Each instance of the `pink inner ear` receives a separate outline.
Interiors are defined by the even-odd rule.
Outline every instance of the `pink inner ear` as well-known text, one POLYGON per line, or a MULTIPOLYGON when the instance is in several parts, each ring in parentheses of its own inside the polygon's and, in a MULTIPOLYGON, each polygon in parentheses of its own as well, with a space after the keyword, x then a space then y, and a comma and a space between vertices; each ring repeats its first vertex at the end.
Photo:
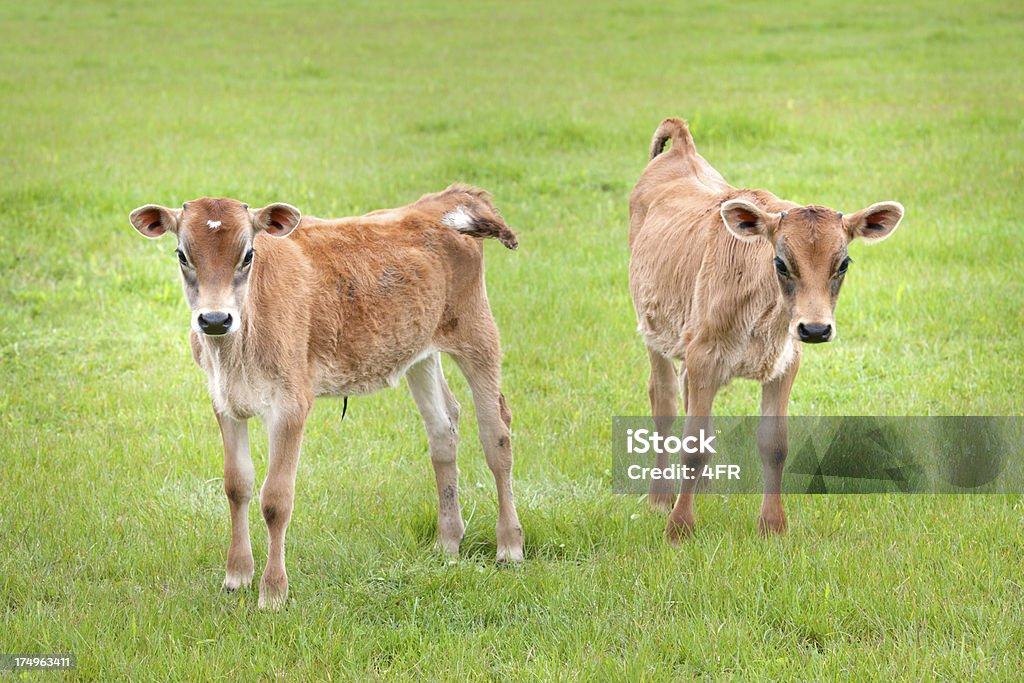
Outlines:
POLYGON ((294 217, 292 212, 284 208, 280 208, 274 207, 264 214, 265 231, 272 235, 280 235, 288 232, 291 228, 296 227, 292 224, 294 217))
POLYGON ((757 223, 757 216, 750 212, 738 208, 735 212, 736 217, 742 222, 757 223))
POLYGON ((879 224, 879 227, 887 227, 895 224, 898 219, 896 212, 886 209, 874 213, 868 217, 866 222, 870 225, 873 224, 879 224))
POLYGON ((137 224, 141 224, 143 230, 147 233, 155 236, 160 234, 164 231, 162 222, 163 218, 160 212, 154 209, 148 209, 137 216, 135 220, 137 224))

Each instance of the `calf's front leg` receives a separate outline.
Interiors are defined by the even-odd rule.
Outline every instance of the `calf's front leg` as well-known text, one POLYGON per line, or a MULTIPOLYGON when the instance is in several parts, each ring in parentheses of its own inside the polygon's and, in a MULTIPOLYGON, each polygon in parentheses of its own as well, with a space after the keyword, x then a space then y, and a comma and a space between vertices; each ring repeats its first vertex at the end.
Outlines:
POLYGON ((783 534, 788 529, 781 497, 783 470, 788 453, 788 401, 799 365, 798 356, 783 375, 762 385, 761 420, 758 431, 758 445, 763 471, 763 496, 759 522, 759 532, 765 536, 783 534))
POLYGON ((288 592, 288 581, 285 566, 285 535, 292 514, 294 497, 294 487, 305 419, 309 409, 308 402, 298 405, 292 404, 285 408, 276 407, 267 421, 270 443, 268 473, 260 494, 260 506, 267 525, 269 538, 267 563, 261 580, 258 604, 260 608, 277 609, 284 605, 288 592))
POLYGON ((216 414, 221 430, 224 447, 224 489, 229 503, 231 522, 231 540, 228 552, 226 572, 222 587, 226 592, 251 585, 254 573, 254 563, 250 541, 248 521, 248 510, 254 487, 254 468, 251 460, 248 436, 247 420, 238 420, 226 415, 216 414))

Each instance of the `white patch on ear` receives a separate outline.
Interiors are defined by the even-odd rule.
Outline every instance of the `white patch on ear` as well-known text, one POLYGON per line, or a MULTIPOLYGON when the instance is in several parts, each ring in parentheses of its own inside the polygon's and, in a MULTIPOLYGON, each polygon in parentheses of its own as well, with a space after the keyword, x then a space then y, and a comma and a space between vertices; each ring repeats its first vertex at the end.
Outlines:
POLYGON ((208 220, 207 223, 209 228, 215 230, 219 228, 223 222, 219 221, 208 220))
POLYGON ((471 229, 473 224, 473 219, 471 215, 466 212, 464 207, 460 206, 456 210, 448 212, 442 217, 441 222, 445 225, 459 231, 466 231, 471 229))

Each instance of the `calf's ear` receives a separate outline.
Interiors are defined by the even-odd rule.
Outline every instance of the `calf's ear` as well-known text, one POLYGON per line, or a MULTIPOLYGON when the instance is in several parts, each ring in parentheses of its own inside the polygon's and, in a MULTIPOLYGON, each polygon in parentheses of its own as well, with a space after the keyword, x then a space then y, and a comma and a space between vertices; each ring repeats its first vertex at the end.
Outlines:
POLYGON ((781 214, 765 212, 751 202, 740 199, 733 199, 723 203, 721 207, 721 214, 727 228, 738 239, 751 242, 761 239, 771 240, 774 232, 778 226, 781 214))
POLYGON ((261 209, 256 209, 251 212, 254 227, 258 231, 262 230, 275 237, 285 237, 297 227, 301 218, 301 214, 297 208, 285 203, 273 203, 261 209))
POLYGON ((153 204, 148 204, 137 208, 130 213, 129 219, 134 228, 143 235, 149 238, 156 238, 167 232, 177 233, 181 209, 175 210, 153 204))
POLYGON ((886 238, 894 232, 902 220, 904 213, 904 208, 899 202, 878 202, 865 209, 843 217, 843 223, 851 241, 858 238, 868 242, 876 242, 886 238))

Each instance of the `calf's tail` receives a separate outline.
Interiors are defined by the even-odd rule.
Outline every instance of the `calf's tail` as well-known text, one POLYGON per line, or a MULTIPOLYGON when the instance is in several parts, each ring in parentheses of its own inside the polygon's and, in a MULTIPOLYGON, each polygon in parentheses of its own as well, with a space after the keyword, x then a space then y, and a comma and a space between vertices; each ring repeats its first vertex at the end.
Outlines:
POLYGON ((463 234, 479 238, 493 238, 499 240, 507 249, 515 250, 518 246, 518 240, 515 234, 506 224, 491 201, 490 195, 485 191, 470 186, 460 185, 452 185, 443 194, 460 194, 466 201, 460 203, 455 209, 447 211, 441 218, 441 223, 463 234))
POLYGON ((653 159, 663 153, 666 142, 671 139, 672 143, 671 152, 678 151, 685 154, 692 154, 696 152, 694 142, 686 122, 678 118, 672 117, 664 119, 655 132, 651 142, 649 159, 653 159))

